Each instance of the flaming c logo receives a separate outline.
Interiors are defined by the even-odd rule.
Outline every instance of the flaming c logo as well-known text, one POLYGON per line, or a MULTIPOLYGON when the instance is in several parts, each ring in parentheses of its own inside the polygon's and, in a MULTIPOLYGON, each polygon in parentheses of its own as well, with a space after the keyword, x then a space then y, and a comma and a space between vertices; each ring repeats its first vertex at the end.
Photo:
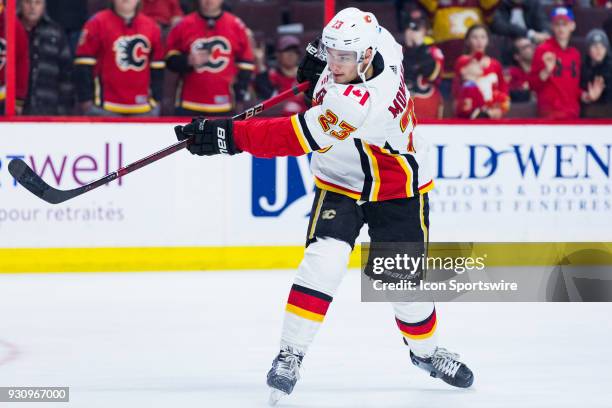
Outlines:
POLYGON ((120 37, 114 42, 113 47, 115 54, 115 60, 117 65, 121 71, 129 71, 127 70, 142 71, 147 67, 148 57, 151 52, 151 46, 149 41, 144 35, 135 35, 131 36, 124 36, 120 37))
POLYGON ((207 38, 201 38, 194 41, 191 46, 191 51, 206 51, 208 54, 208 59, 205 63, 195 67, 195 71, 199 73, 206 71, 211 72, 219 72, 224 70, 230 62, 231 54, 231 44, 224 36, 214 36, 207 38))

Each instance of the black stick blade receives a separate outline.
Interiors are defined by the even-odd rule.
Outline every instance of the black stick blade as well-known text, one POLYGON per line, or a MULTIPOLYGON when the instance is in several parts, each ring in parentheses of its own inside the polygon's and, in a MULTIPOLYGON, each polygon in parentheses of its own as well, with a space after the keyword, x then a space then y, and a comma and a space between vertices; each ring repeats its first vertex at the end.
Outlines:
POLYGON ((9 172, 17 182, 33 194, 47 202, 53 204, 57 204, 67 200, 73 196, 70 194, 64 195, 58 190, 50 186, 46 183, 21 159, 14 159, 9 163, 8 168, 9 172))

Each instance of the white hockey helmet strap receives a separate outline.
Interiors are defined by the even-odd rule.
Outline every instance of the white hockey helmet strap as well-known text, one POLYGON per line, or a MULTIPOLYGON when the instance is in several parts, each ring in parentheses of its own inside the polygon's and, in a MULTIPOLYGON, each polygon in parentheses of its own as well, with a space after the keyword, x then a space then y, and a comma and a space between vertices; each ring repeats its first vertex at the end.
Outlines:
POLYGON ((371 13, 362 11, 354 7, 349 7, 338 12, 323 29, 322 38, 322 42, 325 47, 345 51, 352 51, 356 53, 357 57, 357 63, 360 64, 365 58, 365 53, 368 48, 372 48, 372 59, 378 48, 378 38, 381 30, 378 24, 376 17, 371 13))

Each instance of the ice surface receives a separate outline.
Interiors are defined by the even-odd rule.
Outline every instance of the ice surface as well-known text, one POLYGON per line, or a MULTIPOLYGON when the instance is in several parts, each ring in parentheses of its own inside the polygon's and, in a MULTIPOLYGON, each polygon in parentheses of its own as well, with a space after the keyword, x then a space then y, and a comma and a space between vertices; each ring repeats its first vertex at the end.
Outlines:
MULTIPOLYGON (((277 350, 284 305, 293 275, 291 271, 249 271, 241 272, 204 272, 0 275, 0 386, 71 386, 71 403, 18 403, 15 407, 131 407, 266 407, 268 393, 264 377, 277 350)), ((612 354, 610 350, 612 304, 456 303, 438 305, 440 344, 461 354, 476 374, 474 388, 460 391, 429 377, 410 363, 408 349, 403 345, 389 304, 360 303, 358 271, 350 271, 333 303, 323 327, 304 362, 303 377, 292 395, 280 402, 278 407, 407 407, 411 408, 576 407, 612 407, 612 354)))

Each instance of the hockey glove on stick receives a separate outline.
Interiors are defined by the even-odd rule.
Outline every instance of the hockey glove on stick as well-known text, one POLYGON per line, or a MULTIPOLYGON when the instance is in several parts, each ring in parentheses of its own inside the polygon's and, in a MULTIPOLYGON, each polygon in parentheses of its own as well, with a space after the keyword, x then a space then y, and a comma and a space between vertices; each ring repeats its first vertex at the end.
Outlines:
POLYGON ((300 63, 297 73, 297 81, 300 83, 307 81, 311 83, 311 87, 303 94, 311 101, 313 97, 313 91, 322 72, 327 65, 325 57, 319 50, 320 38, 310 42, 306 48, 306 54, 300 63))
POLYGON ((210 120, 199 117, 192 119, 191 123, 184 126, 175 126, 175 132, 178 140, 181 141, 191 139, 186 148, 193 154, 203 156, 210 156, 220 154, 225 154, 232 155, 242 152, 234 145, 233 132, 233 123, 232 119, 220 119, 210 120))

